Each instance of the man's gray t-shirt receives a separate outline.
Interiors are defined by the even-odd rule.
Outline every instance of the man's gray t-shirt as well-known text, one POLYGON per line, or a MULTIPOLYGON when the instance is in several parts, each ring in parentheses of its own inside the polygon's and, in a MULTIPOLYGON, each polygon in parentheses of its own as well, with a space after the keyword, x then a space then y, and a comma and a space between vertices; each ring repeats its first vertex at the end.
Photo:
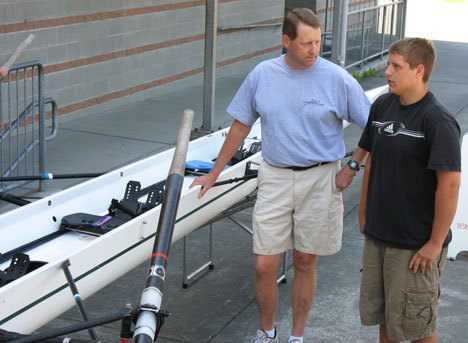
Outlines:
POLYGON ((359 84, 346 70, 320 57, 312 66, 305 70, 294 70, 287 65, 283 56, 262 62, 250 72, 227 109, 228 113, 243 124, 251 125, 260 117, 262 129, 262 155, 265 161, 271 165, 279 167, 294 166, 309 166, 319 162, 340 160, 346 154, 343 139, 343 120, 356 123, 363 129, 366 124, 371 104, 359 84))

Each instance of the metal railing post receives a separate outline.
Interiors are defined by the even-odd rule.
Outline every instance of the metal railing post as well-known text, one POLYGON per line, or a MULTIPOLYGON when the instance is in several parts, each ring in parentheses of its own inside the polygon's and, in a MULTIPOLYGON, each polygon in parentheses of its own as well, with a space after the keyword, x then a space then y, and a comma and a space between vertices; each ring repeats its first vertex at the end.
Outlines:
POLYGON ((349 9, 349 0, 343 0, 342 2, 341 21, 340 43, 339 54, 339 65, 344 68, 346 64, 347 42, 348 17, 349 9))
POLYGON ((362 16, 361 35, 361 59, 360 68, 364 67, 363 66, 364 56, 365 35, 365 27, 366 11, 362 12, 362 16))
POLYGON ((393 39, 395 35, 394 30, 395 11, 395 9, 397 4, 392 4, 391 15, 390 35, 391 37, 390 42, 391 42, 395 41, 393 39))
POLYGON ((383 59, 383 55, 385 42, 385 36, 386 24, 387 6, 383 7, 383 13, 382 28, 381 32, 382 36, 381 43, 381 52, 380 56, 382 60, 383 59))
POLYGON ((403 0, 402 4, 401 5, 401 29, 399 39, 403 38, 405 35, 406 15, 407 5, 407 0, 403 0))
POLYGON ((332 34, 332 38, 331 59, 333 63, 339 64, 340 48, 341 48, 340 44, 341 42, 340 37, 342 30, 341 28, 342 24, 340 15, 342 7, 342 0, 334 0, 333 7, 333 11, 332 34))
POLYGON ((218 23, 217 25, 218 1, 216 0, 206 0, 205 34, 204 72, 203 101, 203 121, 201 129, 202 131, 211 132, 214 124, 215 108, 215 96, 216 74, 216 61, 217 39, 217 31, 218 23))
MULTIPOLYGON (((37 66, 39 82, 38 91, 39 102, 38 106, 39 122, 39 170, 40 174, 44 173, 46 169, 45 167, 46 155, 46 148, 45 125, 45 116, 44 93, 44 75, 42 63, 37 66)), ((42 180, 39 183, 39 190, 44 191, 44 184, 42 180)))

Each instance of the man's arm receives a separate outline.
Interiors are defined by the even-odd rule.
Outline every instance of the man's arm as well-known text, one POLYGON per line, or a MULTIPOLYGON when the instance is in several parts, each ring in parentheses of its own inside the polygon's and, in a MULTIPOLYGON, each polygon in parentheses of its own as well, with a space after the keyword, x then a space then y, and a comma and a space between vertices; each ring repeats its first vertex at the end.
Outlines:
POLYGON ((369 153, 367 157, 364 173, 362 181, 362 185, 360 201, 358 212, 359 226, 360 232, 362 233, 364 232, 364 228, 366 215, 366 207, 368 188, 370 171, 371 167, 371 154, 369 153))
MULTIPOLYGON (((335 181, 338 190, 343 190, 351 184, 355 175, 357 174, 357 171, 353 170, 347 165, 346 165, 337 173, 335 181)), ((360 166, 362 162, 367 156, 367 151, 363 149, 358 146, 357 148, 351 157, 350 160, 356 161, 358 166, 360 166)))
POLYGON ((431 271, 433 264, 440 254, 443 244, 448 232, 456 211, 458 200, 459 189, 461 181, 461 173, 450 171, 436 171, 437 179, 437 186, 435 198, 435 207, 434 220, 430 240, 422 247, 415 254, 410 262, 409 267, 415 273, 420 269, 423 274, 428 266, 431 271))
POLYGON ((196 185, 202 185, 198 197, 201 198, 212 186, 225 166, 229 162, 249 133, 252 126, 244 124, 237 120, 234 120, 230 128, 229 132, 217 158, 215 164, 209 173, 206 175, 196 178, 191 185, 190 188, 196 185))

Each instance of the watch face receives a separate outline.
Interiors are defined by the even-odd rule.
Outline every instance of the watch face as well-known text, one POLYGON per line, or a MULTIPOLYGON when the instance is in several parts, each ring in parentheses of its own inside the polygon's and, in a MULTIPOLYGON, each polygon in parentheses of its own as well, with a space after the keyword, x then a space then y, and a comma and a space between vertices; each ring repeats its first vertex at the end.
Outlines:
POLYGON ((358 161, 351 160, 349 161, 347 162, 349 163, 347 163, 350 168, 351 169, 357 171, 359 170, 359 166, 357 162, 358 161))

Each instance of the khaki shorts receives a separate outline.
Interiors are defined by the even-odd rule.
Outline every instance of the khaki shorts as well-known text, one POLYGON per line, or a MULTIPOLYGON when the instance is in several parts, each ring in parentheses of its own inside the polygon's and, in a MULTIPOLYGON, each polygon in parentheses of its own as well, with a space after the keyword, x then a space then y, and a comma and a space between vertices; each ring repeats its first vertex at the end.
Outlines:
POLYGON ((362 325, 378 325, 385 324, 388 335, 392 340, 403 341, 411 341, 431 336, 436 327, 439 293, 440 295, 439 281, 445 264, 447 253, 447 247, 443 249, 440 257, 431 271, 427 269, 425 275, 420 272, 414 273, 409 269, 410 260, 415 254, 415 250, 406 250, 386 247, 366 238, 363 253, 363 269, 360 298, 360 313, 362 325))
POLYGON ((320 255, 329 255, 338 252, 341 248, 343 225, 343 208, 341 192, 337 191, 335 183, 335 176, 340 166, 339 162, 331 163, 301 171, 294 171, 290 169, 273 167, 263 161, 259 169, 257 199, 253 214, 253 250, 255 254, 264 255, 273 255, 281 253, 293 248, 301 252, 320 255))

